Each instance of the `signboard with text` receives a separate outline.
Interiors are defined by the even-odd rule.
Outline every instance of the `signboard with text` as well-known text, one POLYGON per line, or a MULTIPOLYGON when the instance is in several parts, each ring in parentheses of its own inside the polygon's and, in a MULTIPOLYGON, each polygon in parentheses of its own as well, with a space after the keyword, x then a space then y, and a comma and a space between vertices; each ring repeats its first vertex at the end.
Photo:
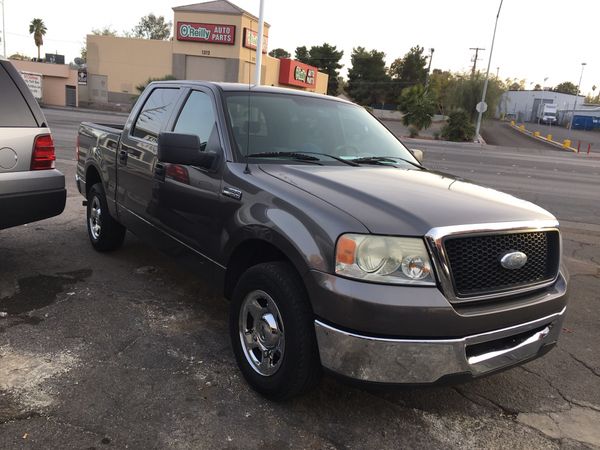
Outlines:
POLYGON ((189 41, 209 43, 219 44, 234 45, 235 41, 235 35, 236 27, 233 25, 184 22, 177 22, 176 35, 178 41, 189 41))
POLYGON ((308 65, 292 59, 280 59, 280 68, 279 83, 283 84, 312 89, 316 88, 316 79, 318 71, 316 67, 308 65))
POLYGON ((37 100, 42 100, 42 78, 43 78, 42 74, 22 71, 20 73, 26 84, 33 95, 37 100))
MULTIPOLYGON (((258 43, 258 33, 248 28, 244 28, 243 42, 243 46, 250 49, 256 50, 258 43)), ((268 45, 268 39, 266 35, 263 35, 262 49, 262 53, 267 53, 268 45)))

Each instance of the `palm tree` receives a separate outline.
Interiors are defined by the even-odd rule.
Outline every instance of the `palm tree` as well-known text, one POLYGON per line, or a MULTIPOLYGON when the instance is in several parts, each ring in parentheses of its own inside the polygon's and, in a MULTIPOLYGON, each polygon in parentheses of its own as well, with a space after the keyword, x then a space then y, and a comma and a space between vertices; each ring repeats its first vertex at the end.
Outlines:
POLYGON ((46 33, 47 29, 42 19, 35 18, 31 22, 29 28, 29 33, 34 35, 34 40, 36 47, 37 45, 38 53, 38 62, 40 59, 40 48, 43 44, 43 37, 46 33))

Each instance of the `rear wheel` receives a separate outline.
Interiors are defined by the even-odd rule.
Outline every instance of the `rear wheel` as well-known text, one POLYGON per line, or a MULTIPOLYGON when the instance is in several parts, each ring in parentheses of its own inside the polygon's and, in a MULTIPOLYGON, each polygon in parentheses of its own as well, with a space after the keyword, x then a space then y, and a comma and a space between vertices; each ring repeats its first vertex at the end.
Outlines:
POLYGON ((314 328, 314 317, 302 282, 292 267, 285 262, 272 262, 257 265, 247 270, 240 279, 233 294, 230 312, 230 337, 238 365, 246 380, 256 391, 273 400, 282 400, 306 392, 318 382, 321 370, 314 328))
POLYGON ((89 189, 87 200, 87 223, 88 235, 92 245, 95 250, 104 252, 114 250, 120 247, 125 239, 126 228, 113 219, 109 212, 105 194, 101 183, 96 183, 89 189))

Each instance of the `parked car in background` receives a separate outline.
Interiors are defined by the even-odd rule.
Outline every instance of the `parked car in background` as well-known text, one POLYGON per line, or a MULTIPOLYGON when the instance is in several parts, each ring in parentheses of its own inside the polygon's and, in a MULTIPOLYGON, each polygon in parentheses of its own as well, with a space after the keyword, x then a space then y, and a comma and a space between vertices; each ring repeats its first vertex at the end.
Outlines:
POLYGON ((0 58, 0 229, 11 227, 44 219, 61 214, 65 206, 66 194, 64 174, 55 169, 55 150, 53 140, 45 118, 39 106, 20 75, 8 60, 0 58))

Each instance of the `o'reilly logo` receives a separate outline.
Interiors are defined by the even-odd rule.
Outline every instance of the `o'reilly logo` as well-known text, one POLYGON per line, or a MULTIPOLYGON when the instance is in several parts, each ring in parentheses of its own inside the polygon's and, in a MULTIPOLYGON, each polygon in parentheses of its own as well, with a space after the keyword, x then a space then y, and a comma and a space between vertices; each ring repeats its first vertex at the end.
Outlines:
POLYGON ((183 37, 190 37, 209 40, 211 31, 205 28, 201 27, 196 28, 191 25, 187 24, 180 24, 180 35, 183 37))

